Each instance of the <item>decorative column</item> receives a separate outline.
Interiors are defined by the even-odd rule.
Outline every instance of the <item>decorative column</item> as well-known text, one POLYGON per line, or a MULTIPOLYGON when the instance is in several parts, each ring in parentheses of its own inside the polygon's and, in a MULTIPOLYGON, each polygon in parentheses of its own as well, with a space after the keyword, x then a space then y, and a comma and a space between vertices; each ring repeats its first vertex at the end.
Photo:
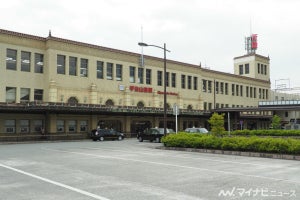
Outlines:
POLYGON ((90 88, 90 104, 97 104, 97 87, 93 82, 90 88))
POLYGON ((124 101, 124 105, 127 106, 131 106, 131 96, 130 91, 128 87, 126 87, 125 92, 124 101))
POLYGON ((56 81, 52 80, 51 79, 49 86, 49 102, 57 102, 57 86, 56 81))

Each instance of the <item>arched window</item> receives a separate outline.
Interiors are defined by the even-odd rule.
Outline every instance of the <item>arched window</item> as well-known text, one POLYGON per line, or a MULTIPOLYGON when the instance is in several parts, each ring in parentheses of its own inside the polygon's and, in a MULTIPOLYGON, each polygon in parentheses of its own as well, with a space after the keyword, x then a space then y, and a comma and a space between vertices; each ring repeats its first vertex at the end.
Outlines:
POLYGON ((108 99, 105 104, 107 106, 114 106, 114 104, 113 100, 109 99, 108 99))
POLYGON ((193 109, 192 105, 188 105, 187 108, 188 110, 192 110, 193 109))
POLYGON ((140 108, 144 108, 145 107, 143 102, 141 101, 140 100, 137 104, 137 107, 140 108))
POLYGON ((167 109, 171 109, 171 107, 169 103, 167 103, 166 106, 167 109))
POLYGON ((78 104, 78 99, 75 97, 70 97, 67 102, 68 102, 68 103, 73 105, 78 104))

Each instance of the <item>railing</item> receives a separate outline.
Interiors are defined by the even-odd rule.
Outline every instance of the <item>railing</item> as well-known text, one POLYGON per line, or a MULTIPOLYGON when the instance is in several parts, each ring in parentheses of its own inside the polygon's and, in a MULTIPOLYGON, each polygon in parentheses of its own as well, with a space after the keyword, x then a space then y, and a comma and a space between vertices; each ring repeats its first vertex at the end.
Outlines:
MULTIPOLYGON (((101 111, 105 112, 126 113, 134 113, 163 114, 164 110, 163 108, 151 107, 145 107, 141 108, 136 106, 109 106, 98 104, 83 104, 79 103, 77 104, 73 103, 55 102, 45 102, 37 101, 39 102, 33 101, 35 102, 17 103, 0 103, 0 109, 12 110, 17 109, 23 108, 28 111, 39 110, 49 111, 53 110, 80 111, 87 111, 94 112, 101 111)), ((189 109, 180 109, 179 115, 209 115, 210 111, 199 110, 189 109)), ((173 109, 167 109, 167 114, 173 114, 173 109)))
POLYGON ((283 106, 296 105, 300 105, 300 100, 285 100, 281 101, 261 101, 259 102, 259 106, 279 106, 277 105, 283 106))

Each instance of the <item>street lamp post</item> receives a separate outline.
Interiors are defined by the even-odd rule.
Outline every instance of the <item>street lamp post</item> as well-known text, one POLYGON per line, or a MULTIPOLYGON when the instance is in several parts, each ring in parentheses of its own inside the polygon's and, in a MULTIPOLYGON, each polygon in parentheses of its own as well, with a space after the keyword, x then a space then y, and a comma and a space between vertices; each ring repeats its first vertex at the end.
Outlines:
POLYGON ((167 79, 166 66, 166 54, 167 50, 169 53, 170 51, 166 49, 166 43, 164 43, 164 47, 162 47, 155 45, 150 45, 145 43, 139 42, 138 45, 144 47, 150 46, 159 48, 164 50, 164 115, 163 119, 164 123, 164 134, 165 136, 167 132, 166 128, 167 130, 167 93, 166 88, 167 82, 166 77, 167 79))

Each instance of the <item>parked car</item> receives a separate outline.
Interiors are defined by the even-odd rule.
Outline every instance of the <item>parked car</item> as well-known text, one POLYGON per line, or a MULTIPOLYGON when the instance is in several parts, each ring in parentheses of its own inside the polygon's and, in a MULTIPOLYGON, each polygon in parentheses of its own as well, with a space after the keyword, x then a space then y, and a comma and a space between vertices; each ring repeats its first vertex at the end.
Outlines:
MULTIPOLYGON (((139 142, 143 142, 144 140, 148 140, 152 142, 152 141, 159 142, 157 143, 161 142, 161 139, 164 135, 164 128, 151 128, 149 129, 145 129, 144 131, 137 134, 137 138, 139 142)), ((173 129, 166 129, 167 133, 168 134, 175 133, 173 129)))
POLYGON ((210 132, 205 128, 198 128, 192 127, 194 128, 189 128, 185 129, 185 132, 190 133, 205 133, 206 134, 210 132))
POLYGON ((93 129, 91 132, 91 137, 93 141, 97 141, 98 140, 103 141, 107 139, 114 140, 123 140, 125 136, 124 134, 113 129, 93 129))

